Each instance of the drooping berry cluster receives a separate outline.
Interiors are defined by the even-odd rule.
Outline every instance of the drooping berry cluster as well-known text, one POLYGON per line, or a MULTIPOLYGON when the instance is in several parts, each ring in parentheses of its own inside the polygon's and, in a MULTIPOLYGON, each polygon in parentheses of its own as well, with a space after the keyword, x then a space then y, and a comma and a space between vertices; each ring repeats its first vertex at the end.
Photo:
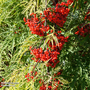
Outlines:
MULTIPOLYGON (((41 36, 47 36, 45 35, 49 34, 49 32, 47 33, 48 30, 50 30, 50 29, 49 25, 48 25, 45 24, 47 20, 48 22, 48 20, 53 23, 59 26, 59 27, 63 27, 63 26, 66 21, 68 13, 69 13, 70 9, 69 9, 64 5, 62 4, 64 3, 59 4, 57 3, 55 8, 48 8, 48 9, 44 11, 44 15, 41 15, 40 13, 40 17, 37 17, 35 13, 34 15, 33 12, 30 16, 30 19, 27 19, 27 20, 24 18, 25 25, 26 23, 30 29, 31 33, 34 34, 41 36)), ((61 34, 61 31, 56 30, 54 34, 53 30, 51 30, 51 33, 53 33, 49 35, 52 35, 51 41, 49 38, 46 44, 48 44, 47 47, 49 46, 50 49, 46 48, 46 50, 42 50, 42 48, 33 48, 30 46, 31 55, 33 55, 32 61, 33 60, 38 63, 39 62, 43 62, 43 64, 46 60, 47 62, 46 66, 49 67, 55 68, 58 63, 59 63, 58 56, 59 55, 61 50, 62 50, 63 46, 69 37, 63 37, 65 36, 61 34), (56 42, 54 38, 53 38, 54 36, 57 40, 57 44, 56 42)), ((58 86, 61 83, 57 80, 53 80, 56 82, 51 85, 48 86, 48 90, 52 90, 52 85, 54 85, 55 88, 53 90, 57 90, 58 86)), ((29 81, 34 78, 34 75, 31 75, 31 77, 29 72, 25 77, 29 81)), ((47 87, 45 83, 44 85, 44 81, 41 87, 40 85, 40 90, 46 90, 47 87)), ((57 75, 59 75, 62 73, 58 72, 57 75)), ((32 73, 34 72, 35 66, 34 69, 33 68, 32 73)), ((43 40, 47 39, 47 37, 43 37, 46 38, 44 39, 43 40)), ((68 5, 70 4, 69 2, 68 5)))
POLYGON ((25 24, 27 24, 30 29, 30 32, 31 30, 32 34, 35 34, 41 36, 45 36, 45 34, 49 29, 50 28, 48 24, 47 26, 44 25, 45 19, 42 21, 38 20, 40 19, 36 17, 36 14, 31 14, 31 16, 30 14, 31 18, 26 20, 25 19, 24 17, 25 24))
POLYGON ((64 23, 66 22, 66 18, 70 10, 70 9, 67 8, 59 4, 56 4, 55 10, 54 8, 49 8, 46 10, 44 12, 45 17, 51 22, 56 24, 61 27, 63 27, 64 23))
POLYGON ((75 34, 85 37, 86 35, 90 34, 90 24, 88 24, 80 28, 78 25, 78 31, 75 32, 75 34))

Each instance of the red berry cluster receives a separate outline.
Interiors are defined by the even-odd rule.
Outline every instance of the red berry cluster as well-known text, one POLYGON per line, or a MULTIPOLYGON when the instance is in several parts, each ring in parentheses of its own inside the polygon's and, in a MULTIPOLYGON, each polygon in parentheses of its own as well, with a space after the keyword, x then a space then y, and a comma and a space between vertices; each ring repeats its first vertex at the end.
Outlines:
POLYGON ((39 49, 35 49, 31 50, 31 54, 35 56, 35 58, 31 58, 36 62, 38 61, 41 62, 41 61, 45 62, 43 61, 48 61, 48 62, 47 66, 51 66, 53 69, 59 61, 57 59, 57 55, 60 54, 60 53, 54 50, 52 51, 48 49, 45 51, 42 50, 42 48, 37 48, 39 49), (39 61, 39 60, 40 60, 40 61, 39 61))
MULTIPOLYGON (((48 90, 57 90, 58 90, 59 86, 62 86, 64 84, 60 82, 61 81, 56 78, 52 79, 52 77, 50 83, 49 81, 48 90), (52 81, 53 81, 53 82, 52 83, 52 81), (55 87, 52 87, 53 86, 55 87)), ((47 89, 47 86, 44 82, 44 81, 40 79, 39 83, 43 85, 39 87, 41 88, 38 90, 47 90, 46 87, 47 89)), ((60 75, 62 74, 57 74, 60 75)))
MULTIPOLYGON (((76 35, 79 35, 84 37, 89 34, 90 34, 90 24, 86 24, 86 25, 81 27, 81 29, 78 25, 78 31, 75 32, 76 35)), ((84 18, 84 20, 86 20, 90 21, 90 9, 89 9, 84 18)))
POLYGON ((55 9, 53 8, 49 8, 46 10, 44 12, 45 17, 51 22, 56 24, 61 27, 63 27, 64 23, 66 22, 66 18, 70 10, 71 9, 69 9, 65 7, 60 4, 57 3, 55 9))
MULTIPOLYGON (((35 16, 37 15, 32 13, 30 16, 31 16, 31 18, 26 20, 24 17, 24 20, 25 24, 28 24, 28 28, 29 27, 31 32, 33 33, 31 34, 35 34, 41 36, 45 36, 45 34, 49 29, 50 28, 48 24, 47 26, 44 25, 45 19, 42 21, 38 20, 40 19, 35 16)), ((43 16, 42 20, 44 18, 43 16)))
POLYGON ((35 78, 33 77, 37 75, 37 72, 35 71, 34 75, 30 75, 34 72, 31 72, 31 74, 29 73, 26 74, 25 77, 27 80, 28 83, 31 79, 35 78))
POLYGON ((90 22, 90 9, 86 14, 84 20, 89 20, 90 22))
POLYGON ((85 37, 86 35, 90 34, 90 24, 89 24, 85 25, 85 26, 80 28, 78 25, 78 31, 75 32, 75 34, 85 37))
POLYGON ((64 6, 68 6, 72 3, 73 3, 74 0, 67 0, 67 2, 61 2, 60 6, 61 5, 64 6))
MULTIPOLYGON (((74 0, 67 0, 67 2, 70 6, 71 2, 72 4, 74 0)), ((77 1, 79 0, 75 0, 77 1)))
POLYGON ((40 85, 40 89, 38 90, 46 90, 46 86, 43 84, 41 87, 40 85))
POLYGON ((54 77, 62 74, 63 70, 61 69, 60 71, 54 74, 54 77))
POLYGON ((4 79, 3 77, 0 83, 0 88, 4 86, 6 84, 4 83, 4 79))

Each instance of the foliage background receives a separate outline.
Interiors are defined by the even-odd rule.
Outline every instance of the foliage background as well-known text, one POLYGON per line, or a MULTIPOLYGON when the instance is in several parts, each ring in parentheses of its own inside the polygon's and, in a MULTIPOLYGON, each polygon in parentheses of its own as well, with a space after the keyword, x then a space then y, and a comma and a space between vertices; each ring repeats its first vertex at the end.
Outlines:
MULTIPOLYGON (((29 28, 28 27, 24 25, 23 17, 29 18, 29 14, 30 14, 33 12, 38 14, 43 12, 44 9, 45 11, 45 0, 0 0, 0 78, 1 82, 3 77, 5 80, 5 82, 17 82, 20 84, 16 84, 15 87, 4 87, 0 88, 2 90, 4 90, 4 88, 7 90, 39 90, 40 84, 39 86, 38 82, 41 77, 40 78, 40 74, 42 76, 48 74, 46 73, 47 67, 46 69, 45 64, 38 64, 37 68, 35 69, 38 70, 38 76, 37 74, 38 79, 34 78, 35 82, 33 82, 33 80, 27 83, 26 78, 25 80, 25 75, 32 70, 33 67, 32 66, 36 64, 31 60, 31 56, 32 57, 30 54, 29 47, 39 40, 41 40, 41 37, 36 36, 38 35, 33 35, 29 32, 29 28)), ((78 0, 78 4, 76 1, 73 3, 75 6, 74 8, 70 7, 71 11, 67 18, 67 22, 65 24, 63 28, 61 28, 63 33, 62 34, 66 36, 70 35, 70 37, 68 41, 64 46, 63 50, 59 53, 61 53, 58 57, 60 61, 60 63, 57 67, 57 68, 51 70, 51 73, 52 75, 57 72, 61 69, 63 70, 63 73, 58 77, 63 83, 64 84, 60 90, 86 90, 86 88, 89 90, 90 90, 90 39, 88 34, 86 37, 84 37, 78 36, 73 33, 76 31, 77 31, 77 26, 82 24, 83 23, 85 24, 90 23, 90 21, 85 21, 83 20, 86 13, 90 7, 90 1, 88 0, 86 1, 88 2, 86 5, 82 3, 87 0, 78 0), (84 57, 83 55, 84 53, 84 57)), ((52 1, 48 0, 47 1, 47 7, 53 7, 52 5, 52 1)), ((41 78, 47 80, 46 81, 46 82, 50 82, 48 80, 51 76, 49 75, 44 78, 43 77, 41 78)), ((66 0, 61 0, 64 1, 66 0)))

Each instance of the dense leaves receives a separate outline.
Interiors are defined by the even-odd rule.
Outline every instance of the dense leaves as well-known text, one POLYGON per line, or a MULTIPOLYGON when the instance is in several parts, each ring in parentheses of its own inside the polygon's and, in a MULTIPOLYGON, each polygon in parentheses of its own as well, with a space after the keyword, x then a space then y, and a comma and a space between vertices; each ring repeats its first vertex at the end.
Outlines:
POLYGON ((0 17, 0 49, 0 73, 1 71, 0 78, 0 89, 3 90, 5 89, 10 90, 64 90, 90 90, 90 0, 42 0, 29 0, 31 1, 25 0, 2 0, 4 1, 0 1, 1 12, 0 17), (10 86, 8 88, 4 82, 13 82, 13 83, 17 82, 19 84, 15 84, 15 88, 10 86))

